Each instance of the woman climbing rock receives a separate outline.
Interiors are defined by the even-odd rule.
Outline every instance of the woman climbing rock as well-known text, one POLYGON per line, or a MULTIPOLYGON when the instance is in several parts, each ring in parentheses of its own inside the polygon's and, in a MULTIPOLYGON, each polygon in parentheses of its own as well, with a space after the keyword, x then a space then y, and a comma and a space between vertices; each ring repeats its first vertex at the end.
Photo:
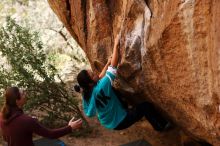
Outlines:
POLYGON ((151 103, 145 102, 138 105, 134 108, 130 109, 125 108, 122 104, 120 100, 112 86, 112 84, 117 75, 118 55, 118 47, 119 37, 117 36, 115 40, 112 57, 107 63, 103 69, 99 76, 95 75, 91 70, 82 70, 77 76, 77 80, 79 85, 75 85, 74 87, 76 91, 82 93, 83 107, 84 112, 87 117, 92 117, 97 115, 101 125, 109 129, 120 130, 127 128, 133 124, 138 121, 144 116, 151 124, 155 130, 160 131, 166 130, 171 124, 159 114, 155 109, 151 103))

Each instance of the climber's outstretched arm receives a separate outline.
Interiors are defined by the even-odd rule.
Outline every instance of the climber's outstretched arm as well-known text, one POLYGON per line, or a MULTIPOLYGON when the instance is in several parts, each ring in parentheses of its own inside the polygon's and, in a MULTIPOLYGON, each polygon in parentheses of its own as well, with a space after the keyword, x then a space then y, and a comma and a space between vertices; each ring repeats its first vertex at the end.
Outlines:
POLYGON ((109 58, 107 63, 100 74, 99 73, 99 78, 100 80, 103 76, 104 77, 105 74, 107 70, 109 65, 111 65, 113 67, 117 67, 118 63, 118 50, 119 36, 116 36, 114 44, 113 53, 111 57, 109 58))
POLYGON ((113 51, 111 62, 111 66, 113 67, 117 67, 118 63, 118 55, 119 57, 118 53, 118 49, 119 37, 121 36, 117 35, 115 39, 113 51))
POLYGON ((103 71, 99 74, 99 78, 100 80, 103 76, 104 77, 105 74, 108 68, 108 67, 111 63, 111 56, 108 60, 108 61, 105 66, 102 70, 103 71))

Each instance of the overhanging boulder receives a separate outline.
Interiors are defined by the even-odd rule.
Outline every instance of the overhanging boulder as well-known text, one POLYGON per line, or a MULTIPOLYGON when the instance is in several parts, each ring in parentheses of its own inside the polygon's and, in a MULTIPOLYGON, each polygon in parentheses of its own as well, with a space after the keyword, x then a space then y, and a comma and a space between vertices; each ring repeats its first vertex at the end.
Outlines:
POLYGON ((120 58, 118 87, 123 91, 137 95, 133 100, 139 101, 144 99, 149 100, 159 107, 182 129, 192 137, 205 140, 217 146, 220 145, 220 81, 220 54, 219 50, 220 42, 220 31, 219 27, 220 21, 220 0, 168 0, 164 1, 152 0, 124 0, 120 1, 112 0, 48 0, 51 7, 70 33, 82 48, 85 52, 91 64, 93 70, 99 73, 111 54, 115 36, 120 33, 121 34, 120 45, 120 58))

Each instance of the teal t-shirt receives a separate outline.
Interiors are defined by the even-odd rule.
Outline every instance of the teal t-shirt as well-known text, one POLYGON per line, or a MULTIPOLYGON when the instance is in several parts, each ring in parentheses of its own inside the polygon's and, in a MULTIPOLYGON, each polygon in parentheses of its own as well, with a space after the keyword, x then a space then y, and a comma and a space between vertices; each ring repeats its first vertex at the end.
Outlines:
POLYGON ((126 111, 122 106, 114 91, 113 92, 112 83, 116 76, 116 69, 109 67, 107 71, 105 76, 102 79, 98 81, 96 86, 93 89, 93 91, 90 100, 88 101, 83 100, 83 108, 86 115, 87 116, 91 117, 96 115, 96 112, 100 122, 103 126, 107 128, 112 129, 116 128, 120 122, 124 119, 126 115, 126 111))

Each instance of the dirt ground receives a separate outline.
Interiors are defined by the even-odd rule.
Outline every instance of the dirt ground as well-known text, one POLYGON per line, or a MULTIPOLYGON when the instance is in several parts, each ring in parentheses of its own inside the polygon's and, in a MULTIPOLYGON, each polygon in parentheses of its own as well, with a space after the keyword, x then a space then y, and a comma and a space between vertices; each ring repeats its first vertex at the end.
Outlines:
POLYGON ((178 130, 177 128, 166 132, 162 132, 160 133, 153 130, 149 123, 145 120, 143 119, 142 121, 138 122, 132 126, 125 130, 120 131, 116 131, 110 130, 103 128, 95 118, 88 120, 92 127, 95 127, 93 131, 89 136, 83 137, 76 137, 78 138, 66 136, 61 138, 68 146, 117 146, 141 139, 145 139, 147 141, 153 145, 151 146, 180 146, 180 142, 178 130))
MULTIPOLYGON (((92 133, 86 136, 74 137, 70 136, 66 136, 59 138, 62 140, 68 145, 66 146, 118 146, 134 141, 138 140, 143 139, 147 141, 154 146, 181 146, 180 141, 179 130, 178 128, 174 128, 171 130, 164 132, 158 132, 154 130, 148 122, 144 118, 139 122, 136 123, 130 127, 124 130, 118 131, 106 129, 107 128, 102 127, 96 118, 87 118, 87 120, 92 128, 93 129, 92 133)), ((41 137, 36 136, 38 137, 34 137, 34 139, 37 139, 41 137)), ((0 146, 2 146, 1 143, 1 137, 0 140, 0 146)))
MULTIPOLYGON (((93 119, 88 119, 88 121, 93 128, 93 132, 89 135, 87 136, 75 137, 65 136, 61 138, 60 139, 64 141, 68 146, 117 146, 141 139, 145 139, 147 141, 153 145, 151 146, 180 146, 179 131, 177 128, 175 128, 169 131, 159 133, 152 129, 152 128, 148 122, 144 119, 139 122, 136 123, 132 126, 125 130, 119 131, 115 131, 106 129, 101 126, 96 118, 91 118, 93 119)), ((1 142, 1 138, 0 141, 0 146, 2 146, 1 142)))

